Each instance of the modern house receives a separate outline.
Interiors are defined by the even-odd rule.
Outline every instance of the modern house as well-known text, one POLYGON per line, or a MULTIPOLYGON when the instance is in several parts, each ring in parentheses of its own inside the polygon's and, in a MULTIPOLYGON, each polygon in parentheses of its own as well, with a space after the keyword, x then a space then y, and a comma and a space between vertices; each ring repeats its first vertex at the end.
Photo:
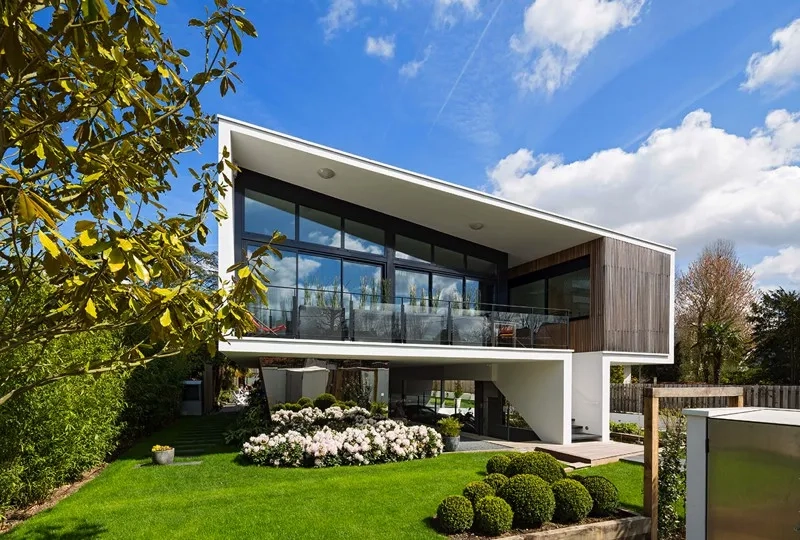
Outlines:
POLYGON ((275 378, 282 361, 295 370, 341 369, 372 377, 374 397, 395 404, 426 403, 434 381, 474 381, 475 430, 483 435, 570 443, 574 432, 608 440, 610 366, 615 365, 667 364, 673 362, 675 252, 672 248, 302 140, 230 118, 220 117, 218 129, 220 156, 226 147, 240 170, 222 203, 230 216, 219 224, 219 273, 227 279, 226 269, 280 230, 288 239, 279 247, 284 258, 271 260, 269 304, 251 307, 258 329, 253 335, 220 343, 220 351, 245 366, 262 367, 268 394, 282 391, 275 378))

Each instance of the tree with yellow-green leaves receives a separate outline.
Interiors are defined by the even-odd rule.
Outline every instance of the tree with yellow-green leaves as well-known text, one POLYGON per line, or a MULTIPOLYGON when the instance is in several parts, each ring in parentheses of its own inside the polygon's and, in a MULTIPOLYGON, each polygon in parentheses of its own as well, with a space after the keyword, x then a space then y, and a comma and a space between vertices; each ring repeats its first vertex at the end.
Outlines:
POLYGON ((266 302, 265 255, 281 256, 272 244, 263 246, 248 260, 229 269, 237 278, 209 289, 201 286, 187 254, 205 243, 210 215, 222 220, 226 212, 217 203, 231 184, 230 173, 236 169, 224 150, 221 161, 190 171, 191 179, 176 176, 179 155, 193 150, 214 134, 213 117, 202 110, 199 97, 204 90, 235 91, 235 62, 229 59, 241 52, 243 38, 257 35, 241 8, 216 0, 204 18, 187 21, 199 30, 205 43, 195 72, 186 65, 189 51, 178 48, 157 24, 157 5, 149 0, 6 0, 0 4, 0 299, 0 406, 15 396, 66 377, 93 374, 139 364, 254 329, 246 305, 257 297, 266 302), (121 332, 147 327, 141 338, 119 347, 110 357, 62 360, 41 353, 61 337, 100 331, 121 332), (173 215, 160 202, 173 185, 198 194, 195 215, 173 215))

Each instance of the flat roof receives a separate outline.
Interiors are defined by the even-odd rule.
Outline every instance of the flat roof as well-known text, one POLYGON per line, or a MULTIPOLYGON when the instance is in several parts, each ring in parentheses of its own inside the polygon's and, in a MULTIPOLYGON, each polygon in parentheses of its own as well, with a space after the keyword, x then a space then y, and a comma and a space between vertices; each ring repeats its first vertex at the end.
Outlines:
POLYGON ((688 416, 696 416, 734 421, 792 426, 800 426, 800 410, 749 407, 745 408, 712 408, 684 409, 684 414, 688 416))
POLYGON ((662 252, 673 253, 675 248, 550 212, 521 204, 484 192, 389 165, 311 142, 233 118, 219 115, 220 146, 228 145, 233 160, 238 166, 436 230, 508 253, 510 267, 602 237, 613 238, 662 252), (331 179, 321 179, 316 172, 321 168, 330 168, 337 174, 331 179), (473 230, 469 225, 477 222, 484 225, 480 230, 473 230))

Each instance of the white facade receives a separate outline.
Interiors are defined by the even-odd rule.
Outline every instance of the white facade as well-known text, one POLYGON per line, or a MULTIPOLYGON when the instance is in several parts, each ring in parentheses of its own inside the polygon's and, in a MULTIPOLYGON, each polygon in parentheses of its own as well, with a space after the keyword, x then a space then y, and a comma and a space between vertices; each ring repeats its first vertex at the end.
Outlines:
MULTIPOLYGON (((218 129, 220 160, 225 149, 238 167, 343 201, 389 215, 462 240, 506 253, 509 268, 600 238, 611 238, 669 255, 674 278, 674 249, 530 207, 284 135, 236 120, 220 117, 218 129), (324 168, 334 171, 336 177, 324 179, 317 172, 324 168)), ((221 352, 241 364, 256 368, 260 357, 307 358, 386 361, 392 365, 422 369, 436 367, 450 379, 491 380, 543 441, 565 444, 572 442, 572 422, 608 441, 610 365, 669 363, 673 361, 672 332, 674 310, 670 308, 669 350, 663 354, 620 353, 607 351, 575 352, 568 348, 478 346, 263 337, 232 338, 218 345, 221 352)), ((225 280, 232 278, 226 270, 237 261, 235 190, 227 189, 221 203, 229 217, 219 222, 219 274, 225 280)), ((674 293, 674 282, 670 286, 670 307, 674 293)))

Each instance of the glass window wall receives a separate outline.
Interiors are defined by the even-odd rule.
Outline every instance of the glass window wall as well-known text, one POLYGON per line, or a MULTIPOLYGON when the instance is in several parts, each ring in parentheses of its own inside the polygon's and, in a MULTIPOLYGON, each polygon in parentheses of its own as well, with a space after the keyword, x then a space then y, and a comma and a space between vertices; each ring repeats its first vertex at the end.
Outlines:
POLYGON ((337 216, 324 212, 306 207, 300 206, 299 210, 300 220, 300 235, 299 239, 303 241, 338 248, 342 248, 341 225, 341 218, 337 216))
POLYGON ((351 220, 345 219, 344 226, 345 231, 344 246, 346 249, 378 255, 384 255, 385 234, 383 230, 351 220))
POLYGON ((295 233, 295 204, 288 201, 250 190, 245 190, 244 203, 244 231, 271 236, 277 230, 289 239, 294 239, 295 233))

